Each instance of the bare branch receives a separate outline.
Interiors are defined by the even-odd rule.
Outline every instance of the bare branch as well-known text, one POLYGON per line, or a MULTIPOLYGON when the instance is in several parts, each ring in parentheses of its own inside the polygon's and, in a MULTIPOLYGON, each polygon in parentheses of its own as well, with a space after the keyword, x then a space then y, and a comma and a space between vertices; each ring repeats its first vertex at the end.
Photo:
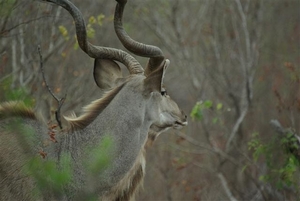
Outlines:
POLYGON ((271 120, 270 123, 275 129, 277 133, 281 134, 283 136, 287 137, 296 141, 297 145, 296 147, 289 144, 287 144, 285 145, 287 150, 293 155, 300 161, 300 137, 291 129, 289 129, 283 128, 278 120, 271 120), (289 134, 292 134, 292 136, 289 136, 289 134))
MULTIPOLYGON (((16 56, 17 52, 16 54, 17 41, 15 37, 12 41, 12 47, 11 45, 12 49, 12 68, 14 72, 17 72, 19 69, 17 65, 17 54, 16 56)), ((12 80, 12 86, 11 86, 13 89, 17 81, 17 76, 15 74, 11 74, 13 75, 12 80)))
POLYGON ((44 18, 48 18, 48 16, 40 16, 42 17, 38 17, 27 21, 22 22, 11 27, 7 29, 1 30, 0 34, 0 38, 3 37, 7 37, 7 35, 5 35, 14 29, 22 25, 29 24, 29 23, 37 21, 44 18))
POLYGON ((283 128, 278 120, 271 120, 270 123, 275 129, 276 131, 277 132, 281 134, 285 134, 285 129, 283 128))
POLYGON ((49 92, 52 96, 57 102, 58 103, 58 107, 56 111, 55 110, 55 115, 56 121, 57 121, 60 128, 62 129, 62 127, 60 113, 61 108, 64 103, 66 97, 66 93, 65 96, 62 98, 57 98, 51 89, 46 80, 44 71, 43 66, 43 58, 41 52, 40 46, 38 46, 38 50, 40 58, 40 66, 43 78, 44 81, 47 88, 49 92))
POLYGON ((238 10, 242 20, 242 24, 243 30, 245 37, 246 49, 246 53, 247 63, 248 65, 251 57, 251 53, 250 38, 248 28, 247 22, 247 18, 242 6, 240 0, 235 0, 236 4, 237 4, 238 10))
POLYGON ((231 143, 232 142, 234 138, 237 133, 238 129, 239 129, 247 113, 248 109, 248 107, 244 109, 235 123, 230 135, 226 144, 226 151, 228 151, 230 147, 231 143))
POLYGON ((217 175, 220 180, 223 187, 225 191, 225 192, 230 200, 231 201, 237 201, 237 200, 233 195, 229 188, 228 184, 224 176, 220 171, 217 175))
MULTIPOLYGON (((61 14, 62 7, 58 7, 56 11, 56 13, 54 17, 54 22, 52 23, 54 23, 58 22, 60 14, 61 14)), ((55 48, 54 47, 53 41, 51 40, 49 45, 48 52, 52 52, 55 48)), ((52 26, 51 31, 51 37, 55 38, 54 37, 56 33, 56 27, 54 26, 52 26)))

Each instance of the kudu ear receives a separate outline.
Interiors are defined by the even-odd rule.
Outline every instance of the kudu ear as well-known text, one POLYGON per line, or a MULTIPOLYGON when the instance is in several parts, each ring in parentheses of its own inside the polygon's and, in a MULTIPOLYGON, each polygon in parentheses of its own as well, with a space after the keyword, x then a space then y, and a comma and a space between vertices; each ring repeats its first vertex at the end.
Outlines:
POLYGON ((117 85, 118 81, 121 77, 122 79, 122 74, 121 69, 117 63, 112 60, 102 59, 95 59, 94 65, 94 69, 93 76, 94 74, 94 79, 97 85, 100 89, 107 89, 112 88, 117 85))
POLYGON ((167 68, 169 66, 170 62, 168 59, 166 59, 163 65, 159 67, 154 71, 149 74, 144 81, 145 90, 148 92, 158 91, 160 92, 162 88, 164 76, 167 68))

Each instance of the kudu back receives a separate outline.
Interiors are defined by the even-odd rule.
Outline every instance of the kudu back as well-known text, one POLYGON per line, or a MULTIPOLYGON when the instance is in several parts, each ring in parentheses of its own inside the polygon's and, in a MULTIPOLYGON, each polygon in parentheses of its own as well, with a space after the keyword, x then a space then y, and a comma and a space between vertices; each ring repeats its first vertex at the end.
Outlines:
POLYGON ((20 102, 8 102, 0 104, 0 192, 1 200, 79 200, 96 197, 101 200, 129 200, 134 199, 134 195, 142 181, 145 171, 145 145, 147 140, 152 142, 159 134, 169 128, 179 129, 187 124, 187 117, 179 108, 177 104, 167 95, 163 83, 164 75, 169 64, 169 60, 165 59, 161 50, 157 47, 140 43, 130 38, 124 30, 122 24, 122 15, 127 0, 118 0, 115 12, 114 24, 116 33, 125 48, 136 55, 150 58, 144 70, 133 56, 126 52, 118 49, 96 46, 90 44, 87 40, 85 23, 79 10, 69 0, 44 0, 65 8, 72 16, 75 22, 77 38, 81 49, 91 57, 95 59, 94 68, 94 79, 99 88, 107 90, 105 95, 84 108, 83 114, 77 117, 73 115, 65 118, 68 124, 67 128, 61 129, 48 124, 39 116, 20 102), (68 181, 56 189, 57 187, 41 183, 61 178, 52 178, 47 168, 53 172, 49 166, 54 162, 57 173, 64 172, 66 163, 71 172, 71 176, 68 181), (130 72, 129 76, 123 78, 118 62, 124 64, 130 72), (100 166, 94 165, 92 166, 100 169, 90 174, 91 168, 87 167, 89 161, 97 163, 99 159, 100 166), (111 143, 102 144, 107 140, 111 143), (101 157, 97 158, 98 153, 101 157))

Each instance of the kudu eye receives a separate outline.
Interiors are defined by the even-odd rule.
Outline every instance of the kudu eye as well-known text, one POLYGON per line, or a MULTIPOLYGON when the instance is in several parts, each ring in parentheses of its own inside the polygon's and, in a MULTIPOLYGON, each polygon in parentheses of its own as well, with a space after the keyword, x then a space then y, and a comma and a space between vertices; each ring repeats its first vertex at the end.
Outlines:
POLYGON ((166 90, 162 90, 161 93, 162 96, 166 96, 167 95, 167 91, 166 90))

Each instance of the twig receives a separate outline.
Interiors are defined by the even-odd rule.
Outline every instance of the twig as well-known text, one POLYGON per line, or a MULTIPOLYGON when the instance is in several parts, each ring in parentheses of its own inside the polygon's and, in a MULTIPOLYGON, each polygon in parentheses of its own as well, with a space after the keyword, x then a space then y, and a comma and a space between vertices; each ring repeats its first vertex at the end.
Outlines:
POLYGON ((284 135, 285 134, 285 130, 281 125, 278 120, 274 119, 276 120, 271 120, 270 123, 274 128, 276 131, 276 132, 284 135))
POLYGON ((230 201, 237 201, 237 200, 233 195, 231 191, 225 178, 221 172, 220 171, 217 175, 220 180, 222 185, 224 189, 226 194, 228 197, 230 201))
POLYGON ((14 29, 22 25, 25 25, 30 23, 33 22, 37 21, 44 18, 46 18, 49 16, 42 16, 40 17, 26 21, 22 22, 7 29, 5 29, 5 27, 2 28, 0 32, 0 38, 5 36, 6 33, 8 33, 14 29))
POLYGON ((277 133, 284 135, 288 134, 289 133, 290 133, 295 137, 299 144, 300 144, 300 138, 295 132, 290 129, 287 129, 283 128, 279 121, 275 119, 276 120, 272 120, 271 119, 270 124, 273 126, 277 133))
POLYGON ((286 149, 300 161, 300 137, 291 129, 283 128, 279 121, 275 119, 276 120, 271 120, 270 123, 277 133, 278 133, 283 136, 287 137, 289 133, 290 134, 292 134, 292 137, 289 137, 289 139, 295 138, 294 139, 297 144, 297 147, 295 147, 288 143, 287 145, 286 143, 286 149))
POLYGON ((231 143, 233 140, 238 131, 238 130, 240 127, 244 119, 247 114, 248 108, 248 106, 246 106, 246 107, 242 112, 239 117, 236 121, 231 133, 226 144, 226 151, 229 151, 231 143))
POLYGON ((62 98, 57 98, 51 89, 46 80, 44 71, 43 66, 43 58, 41 52, 40 46, 38 46, 38 50, 40 58, 40 66, 43 78, 44 81, 47 88, 49 92, 52 96, 57 102, 58 103, 58 107, 56 111, 55 110, 55 115, 56 121, 57 121, 60 128, 62 129, 61 119, 60 115, 60 111, 62 106, 63 105, 66 98, 66 93, 65 96, 62 98))

